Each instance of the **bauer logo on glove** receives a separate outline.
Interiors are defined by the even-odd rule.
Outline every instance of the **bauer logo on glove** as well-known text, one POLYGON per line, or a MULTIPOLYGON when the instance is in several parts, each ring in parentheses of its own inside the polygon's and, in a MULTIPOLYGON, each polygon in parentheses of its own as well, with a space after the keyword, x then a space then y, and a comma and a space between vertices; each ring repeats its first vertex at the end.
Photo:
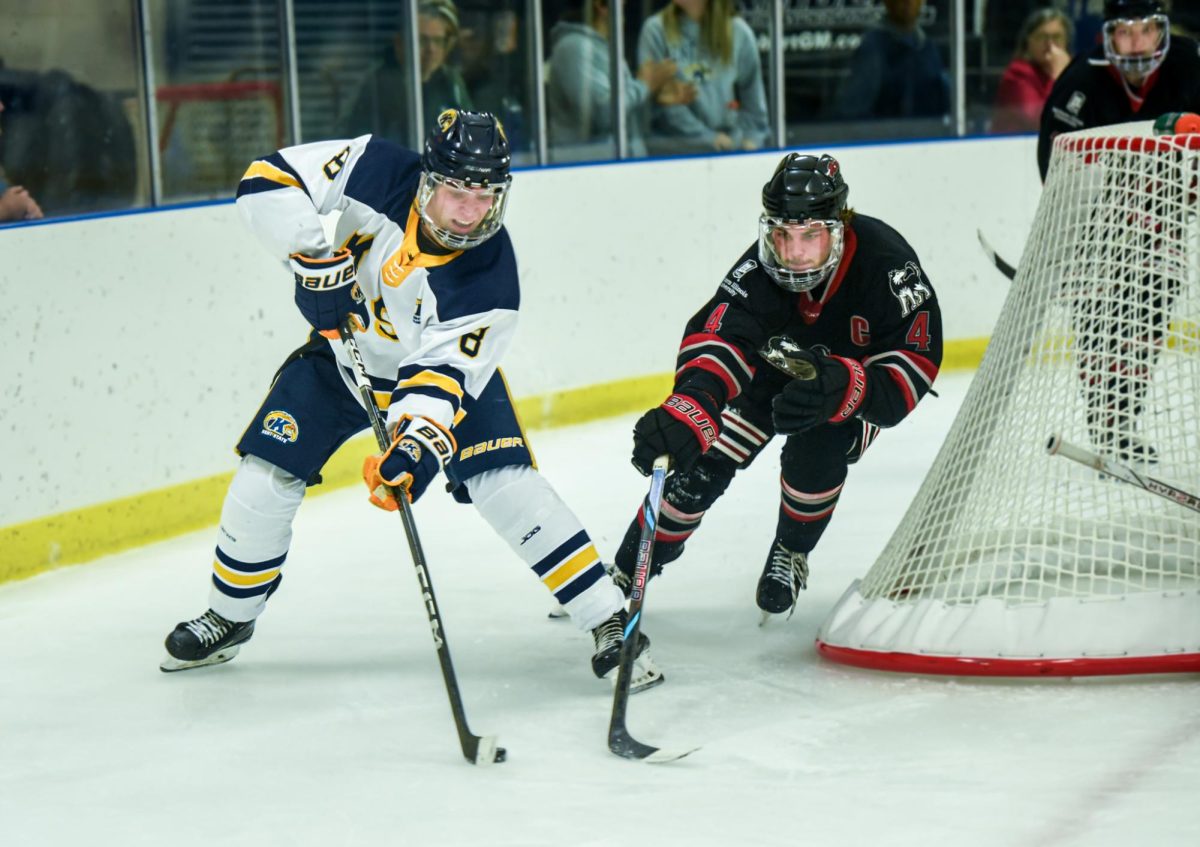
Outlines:
POLYGON ((394 439, 386 452, 365 458, 363 466, 363 478, 370 492, 369 498, 372 504, 388 511, 395 511, 400 507, 394 495, 396 490, 403 490, 410 503, 415 503, 457 448, 452 433, 428 419, 404 415, 396 427, 394 439))
POLYGON ((330 257, 318 258, 295 254, 289 258, 295 284, 295 303, 309 324, 327 337, 336 338, 337 329, 347 317, 351 316, 357 331, 365 331, 370 319, 363 292, 357 280, 354 258, 347 249, 330 257))

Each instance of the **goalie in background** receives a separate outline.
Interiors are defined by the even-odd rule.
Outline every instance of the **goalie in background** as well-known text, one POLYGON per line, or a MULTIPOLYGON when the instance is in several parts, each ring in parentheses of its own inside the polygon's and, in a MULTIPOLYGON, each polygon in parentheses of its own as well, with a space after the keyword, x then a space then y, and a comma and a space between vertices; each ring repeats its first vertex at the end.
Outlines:
MULTIPOLYGON (((1130 184, 1122 174, 1108 172, 1093 212, 1113 237, 1100 245, 1079 245, 1098 271, 1073 293, 1073 316, 1082 392, 1086 406, 1086 417, 1093 444, 1099 451, 1125 461, 1154 462, 1157 451, 1136 432, 1153 368, 1175 299, 1187 271, 1178 258, 1162 248, 1164 243, 1184 241, 1185 214, 1154 229, 1146 227, 1138 208, 1149 210, 1155 201, 1150 186, 1130 184), (1146 281, 1133 296, 1105 278, 1106 264, 1142 266, 1146 271, 1146 281)), ((1058 79, 1043 110, 1037 158, 1042 178, 1046 178, 1054 138, 1061 133, 1139 120, 1156 119, 1169 113, 1200 112, 1200 46, 1190 38, 1172 35, 1161 0, 1105 0, 1102 45, 1074 60, 1058 79)))
MULTIPOLYGON (((252 163, 239 185, 237 209, 268 250, 293 271, 295 303, 312 328, 308 341, 286 359, 236 448, 242 458, 224 501, 212 570, 208 612, 178 625, 166 638, 165 672, 228 661, 251 636, 258 616, 280 584, 295 515, 309 486, 320 483, 320 471, 341 443, 370 426, 337 327, 353 317, 357 344, 393 441, 386 453, 368 456, 362 470, 373 504, 392 511, 399 507, 385 485, 416 501, 443 470, 455 500, 473 506, 594 641, 592 671, 607 678, 618 664, 626 620, 623 594, 608 575, 585 528, 538 471, 498 364, 514 336, 520 297, 516 259, 503 219, 511 181, 509 145, 499 121, 490 114, 448 110, 439 115, 420 155, 376 136, 318 142, 287 148, 252 163), (320 216, 341 211, 333 244, 327 240, 320 216)), ((328 579, 354 580, 355 558, 380 554, 347 539, 345 559, 328 579)), ((649 641, 641 637, 636 680, 642 688, 662 680, 644 651, 649 641)), ((404 557, 404 545, 398 524, 389 556, 404 557)))
MULTIPOLYGON (((882 428, 899 424, 931 388, 942 361, 941 309, 914 251, 891 226, 847 207, 848 188, 836 159, 794 153, 785 155, 763 189, 758 239, 736 260, 713 295, 687 323, 677 357, 674 390, 665 402, 642 416, 634 427, 633 464, 645 475, 657 455, 669 454, 673 471, 667 480, 651 564, 651 575, 681 555, 685 544, 737 472, 749 466, 777 433, 786 436, 781 455, 781 496, 777 526, 757 586, 756 602, 766 615, 791 611, 808 580, 808 558, 831 520, 849 470, 882 428), (786 365, 810 378, 796 378, 768 365, 763 353, 777 336, 785 336, 786 365)), ((616 555, 617 580, 626 590, 635 565, 642 517, 640 508, 616 555)))

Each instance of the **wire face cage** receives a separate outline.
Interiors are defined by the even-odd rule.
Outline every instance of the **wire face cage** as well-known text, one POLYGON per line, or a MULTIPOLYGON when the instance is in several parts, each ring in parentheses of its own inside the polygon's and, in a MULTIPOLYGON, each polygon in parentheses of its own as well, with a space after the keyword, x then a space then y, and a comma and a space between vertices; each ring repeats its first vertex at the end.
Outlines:
POLYGON ((1153 136, 1148 121, 1059 136, 1029 242, 985 357, 938 457, 896 532, 868 574, 849 588, 820 629, 817 646, 826 657, 849 664, 902 672, 1024 676, 1200 671, 1200 513, 1103 472, 1048 453, 1050 435, 1186 492, 1200 493, 1200 135, 1153 136))

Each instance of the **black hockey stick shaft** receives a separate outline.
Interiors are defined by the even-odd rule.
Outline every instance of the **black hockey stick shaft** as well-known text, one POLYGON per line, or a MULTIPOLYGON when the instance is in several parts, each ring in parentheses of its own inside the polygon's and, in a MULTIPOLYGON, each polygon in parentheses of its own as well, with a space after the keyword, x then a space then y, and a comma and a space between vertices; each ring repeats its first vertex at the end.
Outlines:
POLYGON ((619 665, 608 737, 609 750, 625 758, 654 761, 669 761, 686 754, 660 752, 660 748, 645 744, 633 738, 626 727, 626 714, 632 676, 636 659, 638 636, 658 520, 669 459, 665 455, 657 457, 653 465, 649 492, 643 506, 643 518, 634 573, 631 580, 630 604, 619 665))
MULTIPOLYGON (((445 685, 463 754, 472 764, 483 765, 506 761, 506 750, 497 746, 495 736, 477 736, 470 731, 438 606, 407 492, 389 486, 388 491, 400 505, 400 512, 439 660, 445 685)), ((355 380, 380 450, 387 450, 391 441, 380 413, 359 348, 353 334, 351 318, 347 318, 337 330, 352 364, 355 380)))
POLYGON ((1015 279, 1017 268, 999 256, 983 234, 981 230, 977 230, 977 237, 985 253, 996 268, 1006 277, 1011 281, 1015 279))
POLYGON ((1096 454, 1064 440, 1056 434, 1049 437, 1046 449, 1049 454, 1062 456, 1169 500, 1194 511, 1200 512, 1200 498, 1196 495, 1182 490, 1149 476, 1139 474, 1127 466, 1096 454))

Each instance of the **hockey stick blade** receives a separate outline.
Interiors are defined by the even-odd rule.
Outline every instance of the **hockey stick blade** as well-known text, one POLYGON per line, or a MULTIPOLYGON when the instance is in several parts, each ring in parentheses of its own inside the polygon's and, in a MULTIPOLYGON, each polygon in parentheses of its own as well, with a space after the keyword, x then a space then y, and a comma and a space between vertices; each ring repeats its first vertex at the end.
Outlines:
POLYGON ((495 763, 504 763, 507 758, 507 749, 497 746, 498 736, 472 736, 474 749, 472 754, 469 745, 464 749, 465 753, 471 753, 466 757, 474 764, 480 766, 485 766, 495 763))
POLYGON ((995 250, 987 240, 981 230, 977 229, 977 237, 982 248, 994 266, 1010 281, 1014 280, 1017 272, 1016 268, 997 254, 995 250))
POLYGON ((1193 511, 1200 512, 1200 497, 1177 488, 1152 477, 1140 474, 1127 466, 1089 451, 1062 439, 1057 433, 1049 437, 1046 447, 1047 452, 1051 455, 1060 455, 1088 467, 1176 503, 1193 511))
POLYGON ((625 718, 636 656, 641 614, 649 572, 662 497, 669 460, 667 455, 656 457, 652 470, 650 489, 643 507, 643 523, 640 535, 636 563, 630 586, 630 604, 618 669, 608 736, 609 751, 624 758, 659 763, 673 761, 689 754, 694 750, 678 752, 665 750, 637 741, 627 730, 625 718))
POLYGON ((651 764, 658 764, 671 762, 682 758, 699 749, 698 747, 682 750, 672 750, 654 747, 638 741, 630 736, 626 728, 622 724, 619 728, 611 729, 609 742, 610 750, 617 755, 627 759, 638 760, 651 764))

